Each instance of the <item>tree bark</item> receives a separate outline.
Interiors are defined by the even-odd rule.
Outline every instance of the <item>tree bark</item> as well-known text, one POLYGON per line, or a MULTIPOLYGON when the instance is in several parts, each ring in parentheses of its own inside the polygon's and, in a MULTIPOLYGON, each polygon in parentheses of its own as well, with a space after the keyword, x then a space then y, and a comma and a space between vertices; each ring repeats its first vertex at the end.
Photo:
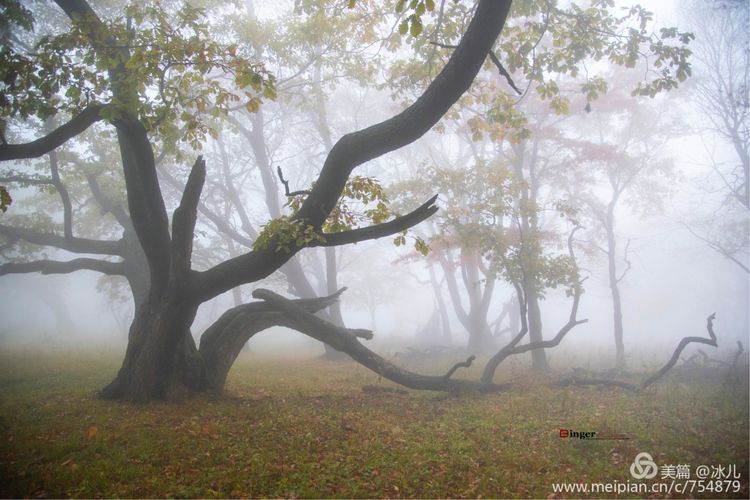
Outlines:
MULTIPOLYGON (((213 324, 205 331, 201 337, 199 352, 205 364, 205 379, 202 384, 202 388, 218 394, 223 392, 228 372, 245 344, 257 333, 273 326, 285 326, 293 329, 295 325, 285 315, 267 303, 255 302, 235 307, 227 311, 213 324)), ((343 289, 326 297, 295 300, 291 301, 307 312, 314 313, 322 310, 336 303, 343 289)))

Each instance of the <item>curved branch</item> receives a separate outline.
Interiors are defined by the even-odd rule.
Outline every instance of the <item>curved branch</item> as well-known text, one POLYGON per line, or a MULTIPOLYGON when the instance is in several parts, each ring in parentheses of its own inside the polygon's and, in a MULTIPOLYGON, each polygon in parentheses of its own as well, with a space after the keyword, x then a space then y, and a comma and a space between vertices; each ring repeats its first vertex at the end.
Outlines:
POLYGON ((89 258, 79 258, 68 261, 41 260, 21 263, 8 263, 0 265, 0 275, 32 273, 37 272, 45 275, 50 274, 67 274, 82 270, 88 270, 98 272, 107 275, 125 275, 125 266, 124 262, 112 262, 89 258))
POLYGON ((669 361, 659 370, 641 384, 640 388, 645 389, 663 377, 678 361, 681 353, 689 343, 700 343, 716 347, 718 346, 717 342, 717 338, 713 330, 713 321, 715 318, 715 313, 714 313, 707 317, 707 328, 710 338, 696 337, 686 337, 681 340, 669 361))
MULTIPOLYGON (((470 86, 505 23, 511 2, 507 0, 481 0, 467 30, 446 65, 421 96, 410 106, 396 116, 360 131, 346 135, 339 140, 330 151, 314 187, 294 217, 303 220, 314 227, 320 228, 336 204, 353 169, 361 164, 415 141, 437 123, 448 110, 470 86)), ((267 276, 277 269, 302 247, 286 252, 267 250, 253 251, 226 261, 202 273, 195 273, 191 288, 199 300, 206 300, 243 283, 252 282, 267 276)))
POLYGON ((456 363, 454 366, 449 369, 443 377, 449 379, 458 369, 463 367, 465 368, 469 368, 474 360, 475 360, 477 356, 471 355, 465 361, 456 363))
POLYGON ((425 220, 438 211, 438 207, 433 204, 439 195, 435 195, 429 200, 413 211, 406 215, 398 217, 388 222, 367 227, 336 233, 331 233, 323 234, 324 241, 315 242, 310 246, 321 246, 328 247, 341 245, 375 239, 395 234, 405 230, 425 220))
POLYGON ((63 231, 65 238, 69 239, 73 238, 73 216, 71 198, 68 189, 62 181, 59 174, 59 167, 57 155, 55 151, 51 151, 49 154, 49 159, 52 183, 59 195, 63 206, 63 231))
POLYGON ((23 240, 29 243, 42 246, 49 246, 54 247, 75 253, 102 254, 103 255, 122 255, 122 246, 120 241, 104 241, 73 237, 69 238, 51 233, 45 233, 25 228, 11 226, 0 224, 0 233, 9 238, 15 240, 23 240))
POLYGON ((66 142, 85 131, 88 127, 101 120, 100 111, 105 107, 100 104, 91 104, 69 121, 54 130, 47 135, 41 138, 26 144, 0 144, 0 161, 4 161, 33 158, 37 158, 52 151, 66 142))
POLYGON ((269 290, 258 289, 253 292, 253 296, 262 299, 272 305, 285 314, 292 323, 294 329, 329 345, 335 349, 346 353, 354 360, 380 375, 394 382, 409 388, 418 390, 499 392, 509 389, 509 384, 487 384, 466 380, 454 380, 444 376, 430 376, 414 373, 396 366, 362 345, 350 331, 323 320, 305 311, 292 301, 288 300, 269 290))
MULTIPOLYGON (((254 302, 238 306, 228 310, 205 331, 201 337, 199 351, 205 363, 206 369, 207 389, 220 394, 224 387, 227 375, 233 363, 247 341, 255 334, 273 326, 285 326, 290 328, 294 327, 287 316, 267 302, 254 302)), ((315 313, 335 303, 346 288, 342 288, 330 296, 310 299, 300 299, 291 301, 308 313, 315 313)))
POLYGON ((289 186, 289 181, 284 178, 281 166, 277 166, 277 171, 279 178, 282 183, 284 187, 285 192, 285 196, 290 197, 301 195, 309 195, 311 190, 304 190, 290 191, 289 186))

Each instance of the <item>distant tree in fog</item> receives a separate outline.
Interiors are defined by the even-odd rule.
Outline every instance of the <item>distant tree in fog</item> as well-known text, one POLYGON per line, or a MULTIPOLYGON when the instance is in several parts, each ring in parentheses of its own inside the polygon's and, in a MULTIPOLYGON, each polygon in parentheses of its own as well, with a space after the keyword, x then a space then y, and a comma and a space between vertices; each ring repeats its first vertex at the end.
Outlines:
POLYGON ((708 163, 713 175, 703 187, 711 197, 718 195, 720 207, 713 206, 698 220, 688 221, 688 229, 711 248, 731 261, 746 273, 750 273, 750 139, 750 30, 748 26, 750 15, 750 4, 746 1, 728 1, 711 0, 683 3, 683 11, 695 32, 696 38, 693 49, 695 64, 699 69, 691 94, 701 113, 700 118, 693 129, 703 135, 708 163), (729 148, 729 156, 716 151, 715 143, 729 148))

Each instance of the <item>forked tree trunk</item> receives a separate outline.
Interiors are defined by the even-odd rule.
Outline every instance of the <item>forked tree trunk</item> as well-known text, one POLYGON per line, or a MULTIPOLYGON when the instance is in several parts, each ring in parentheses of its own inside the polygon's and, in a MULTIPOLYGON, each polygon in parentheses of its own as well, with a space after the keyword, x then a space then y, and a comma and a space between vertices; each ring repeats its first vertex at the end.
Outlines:
MULTIPOLYGON (((201 272, 191 268, 192 245, 200 196, 205 179, 205 164, 199 156, 189 175, 178 208, 174 211, 171 225, 157 175, 153 149, 146 129, 133 108, 122 109, 113 123, 116 128, 132 226, 148 262, 150 290, 147 300, 139 306, 131 328, 124 362, 114 381, 103 390, 102 396, 138 401, 173 398, 186 391, 204 389, 208 384, 203 359, 209 358, 196 350, 189 328, 200 304, 240 285, 263 279, 279 268, 304 246, 301 242, 286 252, 275 251, 275 240, 269 248, 255 249, 201 272)), ((356 167, 413 142, 430 130, 468 89, 500 32, 510 9, 510 1, 481 0, 466 32, 443 69, 414 103, 391 118, 340 138, 330 150, 314 186, 292 218, 317 230, 321 229, 342 194, 347 180, 356 167)), ((137 86, 133 85, 132 70, 123 62, 130 60, 129 47, 112 45, 109 30, 85 0, 73 2, 58 0, 58 4, 70 19, 85 19, 84 28, 95 50, 118 61, 108 69, 109 86, 114 102, 135 103, 139 98, 137 86)), ((396 234, 424 220, 436 211, 434 196, 415 211, 382 224, 325 236, 327 245, 341 245, 396 234)), ((334 326, 333 335, 318 335, 316 327, 320 319, 312 316, 313 336, 354 357, 359 356, 362 363, 399 380, 406 375, 357 343, 351 331, 334 326)), ((403 379, 420 388, 462 386, 448 377, 409 377, 403 379)), ((228 347, 222 357, 231 361, 234 349, 228 347)), ((211 376, 217 381, 227 375, 216 372, 211 376)), ((62 134, 74 134, 81 133, 67 127, 62 134)), ((38 155, 36 146, 31 153, 38 155)))
POLYGON ((154 399, 175 399, 189 392, 203 389, 205 369, 201 358, 198 354, 189 328, 197 311, 197 305, 186 301, 174 289, 160 296, 151 295, 146 303, 141 306, 131 327, 128 345, 122 367, 113 381, 100 393, 104 398, 143 401, 154 399))

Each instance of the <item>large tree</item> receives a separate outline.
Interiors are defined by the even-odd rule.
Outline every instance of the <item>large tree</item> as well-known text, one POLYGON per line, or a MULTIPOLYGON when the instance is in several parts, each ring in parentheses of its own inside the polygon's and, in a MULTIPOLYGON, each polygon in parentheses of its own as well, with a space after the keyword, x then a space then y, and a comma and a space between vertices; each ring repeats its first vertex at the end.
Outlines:
MULTIPOLYGON (((256 294, 265 302, 236 306, 205 331, 197 348, 190 330, 199 305, 222 293, 272 275, 304 247, 331 247, 400 233, 435 213, 434 197, 410 213, 386 222, 379 219, 371 226, 338 232, 336 209, 356 167, 417 140, 439 121, 467 90, 489 54, 497 68, 503 68, 492 49, 508 15, 511 2, 483 0, 459 16, 461 21, 445 40, 451 48, 428 67, 442 69, 416 92, 416 99, 396 116, 333 141, 314 185, 301 196, 292 214, 275 218, 258 234, 251 249, 199 272, 193 265, 193 241, 206 174, 205 161, 198 156, 180 188, 171 221, 158 178, 157 161, 162 152, 174 153, 179 140, 199 150, 208 136, 220 136, 211 119, 229 112, 237 105, 256 112, 262 100, 275 97, 273 78, 244 48, 211 41, 198 9, 186 6, 169 14, 159 7, 133 8, 101 18, 85 0, 57 0, 57 4, 72 23, 66 33, 42 37, 34 47, 15 45, 2 49, 3 119, 58 118, 62 124, 30 143, 0 143, 0 161, 40 157, 79 137, 86 129, 100 122, 115 133, 125 186, 129 220, 144 256, 149 278, 148 294, 136 311, 123 364, 115 380, 102 391, 105 397, 139 400, 169 398, 189 390, 222 389, 227 372, 242 345, 254 333, 275 324, 291 326, 330 344, 384 375, 412 387, 442 389, 463 386, 448 377, 425 377, 398 370, 358 343, 356 336, 370 336, 365 332, 333 328, 306 314, 330 305, 334 297, 290 303, 264 291, 256 294)), ((606 58, 623 65, 638 57, 638 46, 649 42, 664 70, 642 90, 649 93, 673 86, 684 75, 686 50, 661 41, 678 36, 671 30, 655 38, 646 34, 647 13, 639 8, 630 12, 641 28, 627 28, 629 17, 616 20, 607 15, 613 4, 607 0, 584 12, 576 7, 564 11, 550 4, 521 4, 510 36, 500 47, 509 67, 541 85, 558 109, 565 106, 565 99, 555 95, 548 77, 555 73, 575 73, 586 58, 606 58), (603 48, 594 33, 615 41, 603 48), (532 43, 548 34, 552 37, 546 44, 532 43), (555 57, 555 51, 567 54, 564 62, 555 57), (629 35, 611 33, 623 27, 629 35)), ((398 30, 417 39, 423 31, 423 20, 435 2, 397 3, 402 19, 398 30)), ((494 365, 510 353, 551 346, 560 336, 547 343, 517 345, 526 331, 516 335, 512 346, 495 356, 494 365)), ((30 12, 12 1, 6 15, 28 29, 30 12)), ((514 124, 496 114, 495 127, 515 128, 514 124)), ((483 380, 490 385, 494 368, 487 369, 483 380)), ((575 325, 578 293, 569 326, 575 325)), ((444 11, 432 17, 440 27, 444 11)), ((509 104, 508 99, 499 97, 493 104, 509 104)))
MULTIPOLYGON (((205 179, 205 162, 199 157, 194 163, 170 223, 158 179, 153 145, 149 131, 163 124, 149 119, 148 93, 142 80, 144 59, 153 53, 134 43, 130 25, 104 22, 84 0, 61 0, 56 2, 72 21, 72 30, 65 40, 69 49, 87 50, 91 66, 82 65, 84 71, 97 71, 90 66, 106 69, 96 73, 97 83, 112 98, 107 102, 85 102, 70 120, 45 136, 29 143, 0 145, 0 159, 9 160, 41 156, 72 139, 95 122, 105 119, 116 129, 132 225, 145 254, 150 276, 149 296, 135 314, 123 365, 114 381, 102 391, 106 397, 139 400, 171 397, 184 391, 204 388, 211 356, 197 350, 189 329, 200 304, 241 284, 253 282, 271 274, 303 247, 314 245, 334 246, 400 232, 432 214, 435 210, 431 201, 404 217, 372 227, 327 235, 320 230, 337 202, 354 167, 412 142, 430 129, 470 85, 499 33, 511 2, 480 1, 472 21, 453 56, 423 94, 406 110, 383 122, 342 137, 330 150, 317 182, 295 214, 279 224, 266 226, 265 244, 199 273, 191 268, 191 257, 198 204, 205 179)), ((261 91, 264 85, 262 72, 241 65, 237 59, 215 64, 205 56, 216 57, 200 47, 190 48, 199 52, 191 67, 200 76, 220 68, 236 72, 242 86, 253 84, 261 91), (243 72, 251 72, 246 81, 242 79, 243 72)), ((18 61, 19 71, 30 73, 28 66, 40 61, 18 61)), ((60 82, 55 75, 48 75, 50 87, 60 82)), ((193 104, 197 107, 207 99, 205 95, 197 97, 193 104)), ((193 128, 197 136, 204 132, 199 123, 193 128)), ((182 98, 178 83, 172 98, 182 98)), ((26 102, 10 108, 19 114, 26 102)), ((173 112, 172 102, 164 103, 166 112, 173 112)), ((24 82, 32 92, 33 77, 24 82)), ((58 110, 42 109, 50 115, 58 110)))

